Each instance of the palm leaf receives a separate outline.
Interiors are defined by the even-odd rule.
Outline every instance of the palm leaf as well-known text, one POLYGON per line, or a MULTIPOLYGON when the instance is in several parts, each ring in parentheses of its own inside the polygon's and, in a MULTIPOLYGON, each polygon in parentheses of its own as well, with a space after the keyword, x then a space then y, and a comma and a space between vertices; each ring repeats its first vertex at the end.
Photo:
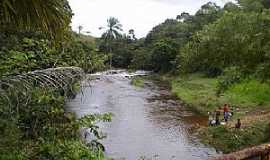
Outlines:
POLYGON ((3 98, 8 101, 13 98, 19 95, 30 91, 34 88, 37 87, 45 89, 50 89, 65 90, 69 89, 70 85, 72 83, 82 79, 85 75, 84 71, 80 68, 76 67, 60 67, 58 68, 52 68, 43 70, 39 70, 18 75, 12 76, 6 76, 1 78, 0 81, 0 91, 1 99, 3 98))
POLYGON ((64 33, 68 28, 71 21, 72 12, 68 4, 67 0, 8 0, 2 0, 0 3, 0 21, 1 27, 0 25, 0 30, 12 30, 10 29, 19 30, 42 31, 52 38, 55 39, 64 37, 64 33))

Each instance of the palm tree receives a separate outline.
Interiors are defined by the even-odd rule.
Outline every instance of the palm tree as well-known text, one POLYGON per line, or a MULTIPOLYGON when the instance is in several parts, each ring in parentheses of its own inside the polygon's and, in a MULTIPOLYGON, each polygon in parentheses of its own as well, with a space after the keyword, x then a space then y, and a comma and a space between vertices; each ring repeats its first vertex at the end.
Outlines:
POLYGON ((84 27, 80 25, 78 26, 79 34, 80 34, 83 28, 84 27))
MULTIPOLYGON (((117 18, 111 17, 107 20, 107 23, 106 30, 102 35, 102 39, 104 39, 106 43, 107 47, 109 53, 112 54, 112 44, 113 40, 120 38, 121 38, 121 33, 119 32, 123 31, 122 26, 117 18)), ((112 56, 110 56, 110 70, 112 67, 112 56)), ((104 27, 100 27, 99 29, 104 29, 104 27)))
POLYGON ((20 31, 18 30, 35 31, 42 31, 48 35, 52 38, 56 38, 62 36, 69 25, 71 21, 72 12, 67 0, 0 0, 0 31, 11 30, 20 31))

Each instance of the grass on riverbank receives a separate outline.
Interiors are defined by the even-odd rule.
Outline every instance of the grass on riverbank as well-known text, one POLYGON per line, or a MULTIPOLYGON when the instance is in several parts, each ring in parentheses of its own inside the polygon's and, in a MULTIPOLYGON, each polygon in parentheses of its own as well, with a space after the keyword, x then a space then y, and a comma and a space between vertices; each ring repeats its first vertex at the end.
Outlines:
POLYGON ((247 112, 259 110, 263 110, 270 111, 270 85, 265 83, 261 83, 255 80, 245 81, 239 84, 236 84, 230 87, 223 95, 219 96, 216 95, 218 79, 216 78, 207 78, 202 75, 198 74, 194 74, 186 76, 174 78, 172 82, 172 92, 175 94, 185 102, 190 105, 194 108, 201 113, 205 114, 209 111, 212 111, 218 107, 223 105, 224 103, 228 103, 232 107, 241 109, 239 111, 247 112))
POLYGON ((208 144, 215 147, 216 149, 220 150, 224 153, 228 153, 242 149, 246 147, 258 145, 264 143, 269 142, 270 134, 270 123, 260 122, 256 122, 248 125, 249 126, 242 127, 242 129, 236 129, 232 127, 224 126, 210 127, 201 129, 200 134, 202 143, 208 144))
POLYGON ((225 126, 209 127, 201 130, 202 139, 204 143, 210 144, 226 153, 230 152, 250 146, 270 141, 270 90, 270 85, 265 83, 261 83, 255 80, 247 80, 229 87, 221 96, 217 96, 216 91, 217 91, 218 79, 216 78, 208 78, 198 74, 193 74, 180 77, 174 77, 172 81, 172 92, 175 94, 187 104, 195 110, 206 115, 208 111, 213 111, 225 103, 230 104, 231 108, 238 109, 233 113, 235 113, 229 124, 225 126), (233 129, 236 118, 240 118, 242 121, 242 129, 238 130, 233 129))
POLYGON ((131 81, 131 84, 137 87, 143 87, 144 85, 144 79, 141 77, 136 77, 138 76, 134 77, 133 77, 131 81))
POLYGON ((214 79, 206 78, 201 75, 195 74, 197 75, 190 75, 182 77, 178 77, 173 80, 172 81, 172 92, 178 96, 183 101, 191 106, 197 111, 204 114, 218 106, 225 102, 225 98, 224 100, 223 98, 218 100, 218 98, 216 95, 216 89, 217 79, 214 79))

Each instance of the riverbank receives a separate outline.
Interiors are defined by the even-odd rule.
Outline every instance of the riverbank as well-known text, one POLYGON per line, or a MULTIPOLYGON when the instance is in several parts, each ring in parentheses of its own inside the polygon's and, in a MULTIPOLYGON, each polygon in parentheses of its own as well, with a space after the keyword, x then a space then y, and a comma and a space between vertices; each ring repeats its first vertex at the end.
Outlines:
POLYGON ((180 77, 170 77, 162 78, 171 82, 171 91, 187 104, 187 106, 200 113, 206 115, 208 111, 213 111, 225 103, 228 103, 234 111, 234 115, 228 124, 224 126, 201 128, 200 133, 203 143, 209 144, 226 153, 241 149, 247 147, 270 141, 270 96, 269 92, 270 88, 269 84, 260 83, 254 80, 246 81, 232 86, 220 96, 216 95, 218 79, 216 78, 208 78, 198 74, 193 74, 180 77), (234 125, 238 117, 242 120, 242 128, 239 130, 234 129, 234 125))

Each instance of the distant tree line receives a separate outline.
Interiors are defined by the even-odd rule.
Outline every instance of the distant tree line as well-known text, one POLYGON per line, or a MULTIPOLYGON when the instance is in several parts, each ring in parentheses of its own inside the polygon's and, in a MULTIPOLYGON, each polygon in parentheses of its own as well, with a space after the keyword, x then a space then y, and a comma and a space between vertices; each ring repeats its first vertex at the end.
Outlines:
MULTIPOLYGON (((202 72, 209 76, 216 76, 220 75, 227 69, 232 68, 236 68, 243 74, 252 74, 262 79, 270 79, 270 61, 269 46, 270 42, 269 28, 270 26, 270 0, 238 0, 236 3, 230 2, 221 7, 212 2, 209 2, 202 6, 194 15, 184 12, 176 16, 176 19, 168 19, 164 22, 154 27, 145 38, 139 39, 133 38, 125 34, 121 34, 110 42, 111 47, 112 61, 113 66, 118 67, 153 70, 157 72, 168 72, 176 74, 185 73, 202 72)), ((101 51, 106 51, 106 38, 102 37, 99 41, 99 47, 101 51)), ((132 32, 134 36, 134 30, 132 32)))

